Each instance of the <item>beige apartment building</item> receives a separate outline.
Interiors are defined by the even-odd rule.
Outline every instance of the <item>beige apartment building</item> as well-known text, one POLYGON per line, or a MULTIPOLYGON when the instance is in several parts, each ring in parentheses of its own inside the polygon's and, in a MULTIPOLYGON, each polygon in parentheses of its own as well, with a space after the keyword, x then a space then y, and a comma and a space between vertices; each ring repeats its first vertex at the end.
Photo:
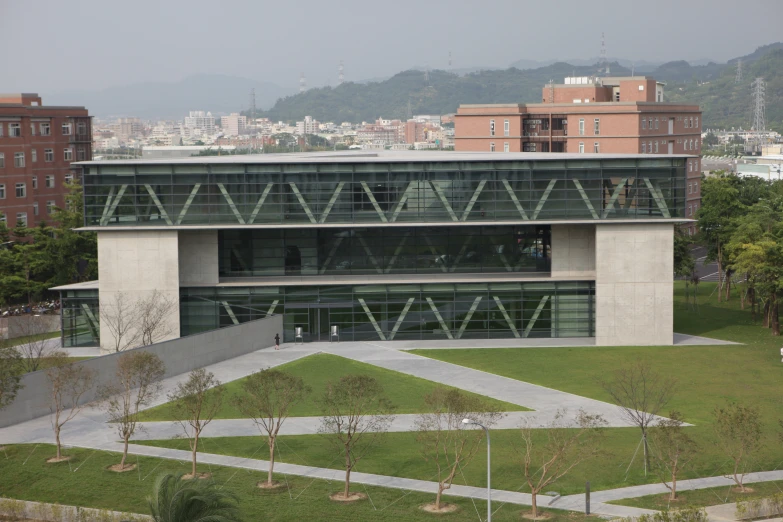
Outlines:
MULTIPOLYGON (((628 77, 610 78, 576 77, 566 78, 564 84, 549 84, 542 89, 542 102, 531 104, 469 104, 460 106, 455 117, 455 150, 479 152, 550 152, 596 154, 618 153, 666 155, 693 155, 687 160, 686 217, 693 218, 700 205, 701 177, 700 159, 701 113, 699 106, 663 102, 664 84, 648 77, 628 77)), ((694 225, 689 223, 684 228, 693 233, 694 225)))

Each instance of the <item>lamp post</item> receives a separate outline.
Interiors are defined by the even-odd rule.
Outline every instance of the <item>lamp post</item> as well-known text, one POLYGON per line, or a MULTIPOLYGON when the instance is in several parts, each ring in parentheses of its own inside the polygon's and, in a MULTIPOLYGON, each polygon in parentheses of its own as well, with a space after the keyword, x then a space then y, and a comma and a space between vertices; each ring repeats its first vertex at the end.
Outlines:
POLYGON ((487 522, 491 522, 491 517, 492 513, 491 506, 491 485, 490 446, 490 436, 488 428, 477 422, 467 418, 465 418, 461 422, 466 425, 474 425, 482 428, 485 432, 487 439, 487 522))

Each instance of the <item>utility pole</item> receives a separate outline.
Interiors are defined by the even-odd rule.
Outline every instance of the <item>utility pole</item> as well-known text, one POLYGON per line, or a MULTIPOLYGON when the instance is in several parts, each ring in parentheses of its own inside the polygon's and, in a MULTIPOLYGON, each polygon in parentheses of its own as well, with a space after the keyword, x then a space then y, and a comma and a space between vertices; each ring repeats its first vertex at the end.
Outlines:
POLYGON ((299 92, 301 93, 305 92, 306 88, 306 80, 303 71, 300 75, 299 85, 300 83, 299 92))
POLYGON ((752 83, 753 93, 753 104, 754 108, 753 121, 754 136, 753 143, 754 149, 757 148, 760 154, 767 141, 766 135, 765 112, 765 83, 764 79, 759 77, 752 83))
POLYGON ((256 105, 255 90, 253 87, 250 92, 250 103, 251 121, 255 129, 256 121, 256 105))
POLYGON ((606 48, 605 41, 605 36, 602 31, 601 38, 600 63, 599 74, 602 73, 606 76, 609 76, 610 72, 610 67, 608 61, 606 48))
POLYGON ((743 78, 742 61, 743 60, 739 59, 738 58, 736 68, 735 83, 739 84, 740 83, 741 83, 743 78))
POLYGON ((341 85, 344 81, 344 69, 343 60, 340 60, 338 68, 338 85, 341 85))

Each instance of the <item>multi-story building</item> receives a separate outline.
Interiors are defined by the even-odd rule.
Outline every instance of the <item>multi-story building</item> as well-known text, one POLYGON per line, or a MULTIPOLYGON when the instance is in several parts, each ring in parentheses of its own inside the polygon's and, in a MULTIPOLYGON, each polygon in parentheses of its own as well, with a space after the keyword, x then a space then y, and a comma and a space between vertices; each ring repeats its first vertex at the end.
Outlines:
POLYGON ((65 183, 72 180, 71 162, 92 160, 92 142, 91 119, 85 107, 44 106, 40 96, 34 93, 0 94, 0 213, 8 228, 24 224, 32 226, 42 221, 47 222, 55 208, 64 206, 65 183))
POLYGON ((120 141, 122 143, 126 143, 143 136, 145 128, 143 122, 138 118, 120 118, 107 126, 113 131, 120 141))
MULTIPOLYGON (((693 155, 687 161, 688 182, 687 217, 692 218, 700 206, 700 186, 701 112, 699 106, 663 102, 664 84, 647 77, 596 78, 594 77, 566 78, 564 84, 545 86, 542 91, 542 103, 522 104, 461 105, 455 117, 455 151, 513 152, 561 152, 590 154, 619 153, 666 155, 680 154, 693 155)), ((692 231, 694 225, 690 224, 687 229, 692 231)))
POLYGON ((228 136, 237 136, 244 133, 245 131, 247 120, 246 116, 236 113, 232 113, 228 116, 221 116, 221 124, 224 134, 228 136))
POLYGON ((192 131, 196 129, 200 131, 198 135, 210 135, 214 133, 215 129, 215 119, 211 113, 212 112, 196 111, 190 111, 188 116, 184 118, 183 126, 190 130, 191 132, 189 136, 193 134, 192 131))
POLYGON ((296 134, 299 135, 311 134, 315 134, 319 132, 319 122, 310 116, 305 116, 304 120, 296 122, 296 134))
POLYGON ((93 161, 80 164, 84 172, 85 230, 97 231, 100 280, 62 287, 64 345, 113 344, 109 329, 99 327, 98 303, 110 303, 120 293, 135 301, 159 291, 177 304, 178 312, 169 318, 173 337, 224 327, 273 314, 283 314, 284 340, 293 341, 299 328, 304 341, 328 340, 331 327, 338 327, 341 340, 389 341, 394 340, 553 337, 592 337, 597 345, 672 345, 673 227, 684 220, 688 155, 593 155, 588 162, 581 154, 511 154, 426 152, 364 153, 271 154, 128 161, 93 161))

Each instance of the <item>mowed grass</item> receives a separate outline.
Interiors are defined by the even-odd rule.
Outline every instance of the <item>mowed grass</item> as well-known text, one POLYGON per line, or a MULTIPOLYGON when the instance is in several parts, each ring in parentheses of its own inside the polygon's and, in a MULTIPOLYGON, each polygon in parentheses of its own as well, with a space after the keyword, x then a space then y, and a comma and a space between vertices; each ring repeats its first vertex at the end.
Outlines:
MULTIPOLYGON (((69 449, 70 462, 47 464, 45 459, 54 455, 54 447, 50 445, 16 445, 7 447, 0 454, 0 497, 55 503, 144 514, 149 514, 146 498, 151 492, 154 480, 160 474, 190 471, 189 463, 172 460, 130 456, 130 462, 139 464, 137 470, 120 474, 108 471, 107 467, 119 462, 120 454, 91 450, 69 449)), ((349 504, 330 501, 328 495, 342 490, 342 483, 288 475, 277 475, 274 479, 287 482, 288 487, 275 492, 265 492, 255 486, 258 482, 266 479, 266 473, 215 466, 199 465, 199 471, 212 473, 212 481, 237 495, 244 520, 273 522, 311 520, 368 521, 431 521, 440 517, 419 510, 419 506, 434 501, 434 494, 415 492, 353 484, 352 490, 368 494, 371 499, 349 504)), ((463 498, 447 497, 445 501, 459 505, 459 511, 445 517, 450 521, 475 521, 478 513, 486 513, 486 503, 463 498)), ((520 513, 530 509, 523 506, 493 503, 493 520, 510 521, 520 520, 520 513)), ((582 522, 588 520, 583 515, 558 511, 549 511, 553 522, 582 522)))
POLYGON ((679 509, 687 507, 702 507, 732 503, 755 497, 776 495, 783 492, 783 481, 772 481, 746 484, 748 491, 744 493, 739 493, 731 486, 727 486, 697 490, 684 490, 678 492, 676 501, 669 501, 669 495, 653 495, 607 502, 613 504, 657 510, 672 509, 679 509))
MULTIPOLYGON (((556 348, 456 350, 416 350, 417 354, 605 401, 610 400, 599 382, 610 376, 612 370, 641 358, 648 360, 658 372, 674 376, 678 382, 676 394, 666 410, 679 410, 693 426, 686 429, 699 445, 699 453, 691 468, 682 474, 681 479, 723 475, 730 469, 730 462, 717 447, 712 424, 712 409, 732 401, 759 407, 764 423, 763 446, 753 459, 752 470, 779 469, 783 464, 783 452, 780 448, 778 420, 783 417, 783 367, 779 359, 779 348, 783 340, 771 336, 770 331, 752 323, 749 311, 739 310, 739 299, 735 296, 727 303, 718 304, 709 284, 701 284, 698 311, 685 307, 681 285, 677 286, 675 306, 675 331, 745 342, 745 345, 717 346, 556 348)), ((582 492, 585 480, 590 480, 593 490, 608 489, 659 481, 655 474, 644 475, 640 456, 630 465, 641 438, 636 428, 608 429, 606 443, 607 456, 579 467, 550 489, 566 494, 582 492)), ((414 433, 389 433, 383 447, 369 455, 360 465, 360 471, 430 480, 434 471, 419 455, 414 433)), ((492 433, 493 487, 525 490, 519 465, 520 438, 516 430, 497 430, 492 433)), ((334 450, 322 436, 281 437, 280 461, 339 468, 334 450)), ((258 458, 267 458, 258 448, 262 443, 260 437, 207 439, 204 451, 258 458)), ((485 485, 485 456, 481 451, 464 471, 467 483, 477 486, 485 485)), ((154 445, 184 448, 183 441, 153 441, 154 445)), ((541 442, 545 435, 542 431, 538 436, 541 442)))
MULTIPOLYGON (((396 413, 419 413, 427 410, 424 397, 439 385, 434 382, 329 354, 314 354, 281 366, 277 368, 301 378, 313 389, 305 400, 292 409, 291 416, 317 416, 322 414, 317 402, 329 381, 335 382, 342 376, 363 374, 376 378, 382 385, 386 395, 396 407, 396 413)), ((232 399, 244 395, 242 384, 245 378, 222 385, 225 391, 223 406, 216 417, 220 419, 244 418, 232 399)), ((174 420, 171 404, 165 404, 143 412, 142 421, 159 421, 174 420)), ((499 411, 527 411, 524 407, 488 398, 483 398, 499 411)))

